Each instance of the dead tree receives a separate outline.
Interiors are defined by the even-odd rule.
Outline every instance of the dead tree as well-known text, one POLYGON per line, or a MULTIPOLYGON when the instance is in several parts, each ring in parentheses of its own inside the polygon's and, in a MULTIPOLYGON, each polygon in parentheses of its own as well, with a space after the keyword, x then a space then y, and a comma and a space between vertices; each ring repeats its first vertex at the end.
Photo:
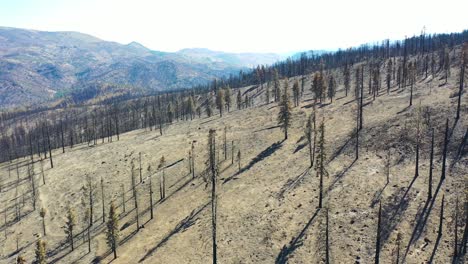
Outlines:
POLYGON ((361 74, 361 83, 360 88, 359 105, 359 131, 362 130, 363 124, 363 107, 364 87, 363 80, 364 82, 363 72, 364 74, 364 67, 362 67, 361 74))
POLYGON ((134 170, 134 162, 132 159, 131 168, 132 187, 134 202, 136 217, 137 233, 140 229, 139 220, 139 210, 138 205, 137 192, 135 179, 134 170))
POLYGON ((314 163, 313 151, 312 146, 312 135, 313 131, 312 126, 312 116, 310 116, 307 121, 306 126, 305 132, 305 136, 307 140, 309 148, 310 168, 312 168, 314 163))
POLYGON ((440 182, 443 183, 441 182, 445 179, 446 173, 446 160, 448 144, 448 139, 449 127, 448 123, 449 121, 447 118, 446 122, 446 126, 444 138, 443 154, 442 165, 442 170, 440 182))
POLYGON ((191 165, 192 177, 194 180, 195 176, 195 156, 194 145, 195 141, 192 141, 191 148, 191 152, 192 156, 191 161, 191 165))
POLYGON ((47 124, 46 127, 47 140, 48 148, 50 161, 50 165, 52 169, 54 167, 53 164, 52 149, 50 140, 49 129, 47 124))
POLYGON ((461 100, 461 98, 463 91, 464 86, 465 70, 467 62, 467 58, 468 46, 466 43, 463 52, 462 50, 462 55, 460 72, 459 79, 460 77, 459 84, 459 90, 458 94, 457 107, 456 120, 459 120, 460 116, 461 100))
POLYGON ((121 184, 121 196, 122 200, 123 212, 126 212, 126 208, 125 203, 126 203, 125 198, 125 189, 124 184, 121 184))
POLYGON ((241 169, 241 152, 239 148, 237 155, 238 165, 238 170, 240 173, 241 169))
POLYGON ((142 183, 142 169, 141 156, 141 152, 139 152, 139 171, 140 183, 142 183))
POLYGON ((150 202, 149 200, 150 206, 150 219, 153 219, 154 215, 153 210, 153 195, 152 182, 151 167, 149 164, 147 170, 148 171, 149 179, 149 194, 150 202))
POLYGON ((166 196, 165 195, 165 166, 166 162, 164 156, 162 156, 160 160, 160 165, 159 163, 158 169, 162 170, 162 172, 160 175, 160 200, 164 200, 166 196))
POLYGON ((93 218, 94 202, 94 198, 96 194, 97 185, 95 184, 90 176, 91 175, 86 175, 86 183, 84 187, 85 195, 87 197, 89 204, 89 209, 90 213, 89 218, 89 225, 92 226, 93 224, 93 218))
POLYGON ((359 126, 359 122, 360 116, 359 111, 360 113, 359 101, 358 101, 356 117, 356 129, 355 134, 356 138, 355 143, 355 161, 357 161, 359 157, 359 131, 360 133, 359 126))
POLYGON ((225 127, 224 130, 224 160, 227 160, 227 127, 225 127))
POLYGON ((211 193, 212 215, 212 240, 213 260, 213 264, 217 264, 217 249, 216 230, 217 216, 216 211, 217 207, 216 190, 217 172, 216 153, 216 130, 210 128, 208 141, 208 145, 209 161, 208 159, 209 166, 209 170, 211 174, 211 193))
POLYGON ((234 140, 232 140, 231 145, 231 166, 234 162, 234 140))
POLYGON ((397 250, 396 255, 396 264, 399 264, 400 256, 400 252, 401 238, 401 234, 399 233, 397 233, 397 247, 396 252, 397 250))
POLYGON ((387 152, 386 165, 386 183, 388 186, 389 182, 390 175, 391 159, 391 152, 389 148, 387 152))
POLYGON ((32 197, 33 208, 34 212, 36 210, 36 206, 37 196, 36 187, 34 171, 33 165, 28 165, 28 175, 30 179, 31 183, 32 197))
POLYGON ((41 168, 41 172, 43 184, 44 186, 46 183, 45 179, 44 168, 43 162, 41 159, 40 164, 41 168))
POLYGON ((101 192, 102 208, 102 220, 104 224, 105 222, 105 201, 104 184, 102 176, 101 179, 101 192))
POLYGON ((378 215, 377 232, 376 242, 375 257, 375 264, 379 264, 380 252, 380 248, 381 230, 381 202, 379 202, 379 211, 378 215))
POLYGON ((440 213, 439 224, 438 233, 433 252, 430 261, 429 259, 429 263, 433 263, 433 257, 435 256, 435 252, 442 236, 443 228, 444 207, 444 194, 442 197, 440 213))
POLYGON ((434 127, 432 130, 431 141, 431 145, 430 160, 428 185, 428 195, 427 199, 430 200, 432 197, 432 186, 433 172, 433 168, 434 150, 434 127))
POLYGON ((329 210, 330 209, 326 208, 326 228, 325 237, 326 243, 325 247, 326 253, 325 263, 328 264, 330 263, 329 248, 329 210))
POLYGON ((421 117, 420 110, 420 106, 418 109, 417 130, 417 133, 416 138, 417 136, 416 143, 416 156, 415 169, 415 173, 414 178, 416 179, 419 175, 419 159, 420 141, 420 115, 421 117))
POLYGON ((452 262, 453 264, 457 264, 458 262, 458 213, 459 205, 458 207, 459 201, 458 194, 456 198, 455 208, 454 227, 454 249, 453 253, 452 262))

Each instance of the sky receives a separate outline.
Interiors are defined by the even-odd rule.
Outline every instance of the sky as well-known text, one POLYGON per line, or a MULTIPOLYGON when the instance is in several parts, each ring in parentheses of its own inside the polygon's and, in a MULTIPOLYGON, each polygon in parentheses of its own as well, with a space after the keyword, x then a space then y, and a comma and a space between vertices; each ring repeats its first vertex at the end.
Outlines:
POLYGON ((129 1, 117 0, 0 0, 0 26, 24 28, 49 31, 76 31, 89 34, 105 40, 126 44, 132 41, 136 41, 153 50, 168 51, 175 51, 185 48, 202 48, 230 52, 265 52, 284 53, 307 50, 334 50, 389 39, 393 40, 420 34, 423 29, 428 33, 438 33, 459 32, 468 28, 468 1, 458 0, 336 0, 269 0, 133 0, 129 1))

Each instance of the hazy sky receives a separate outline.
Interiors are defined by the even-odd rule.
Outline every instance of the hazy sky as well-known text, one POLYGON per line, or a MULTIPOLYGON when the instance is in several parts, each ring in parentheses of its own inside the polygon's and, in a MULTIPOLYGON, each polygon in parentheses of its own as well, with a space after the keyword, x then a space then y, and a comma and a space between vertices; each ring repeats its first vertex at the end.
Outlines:
POLYGON ((400 39, 420 33, 424 26, 429 33, 453 32, 468 29, 468 1, 458 0, 347 0, 284 0, 280 1, 254 0, 121 0, 0 0, 0 26, 16 27, 52 31, 77 31, 90 34, 105 40, 115 41, 126 44, 132 41, 136 41, 154 50, 175 51, 184 48, 202 47, 216 50, 236 52, 287 52, 312 49, 328 49, 345 48, 368 42, 380 41, 387 38, 400 39))

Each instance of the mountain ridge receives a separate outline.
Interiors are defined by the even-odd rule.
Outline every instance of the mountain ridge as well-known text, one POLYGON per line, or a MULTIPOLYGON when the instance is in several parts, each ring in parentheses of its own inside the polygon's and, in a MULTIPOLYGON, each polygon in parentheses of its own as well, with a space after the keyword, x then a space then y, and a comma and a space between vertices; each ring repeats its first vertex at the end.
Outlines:
POLYGON ((162 91, 185 88, 206 83, 215 78, 219 78, 245 70, 258 64, 267 64, 272 63, 282 58, 273 54, 267 54, 264 58, 254 53, 246 53, 238 54, 215 51, 195 49, 185 49, 181 52, 167 52, 152 50, 135 41, 125 44, 103 40, 88 34, 71 31, 64 31, 56 32, 6 27, 0 27, 0 94, 0 107, 9 107, 40 103, 53 99, 58 94, 97 83, 134 86, 149 91, 162 91))

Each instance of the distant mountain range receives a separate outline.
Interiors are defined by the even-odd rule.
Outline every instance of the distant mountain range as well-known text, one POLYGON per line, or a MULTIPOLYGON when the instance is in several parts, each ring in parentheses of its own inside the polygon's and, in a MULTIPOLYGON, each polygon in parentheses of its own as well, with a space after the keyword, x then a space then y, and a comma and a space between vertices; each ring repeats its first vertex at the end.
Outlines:
POLYGON ((106 86, 113 85, 130 89, 137 89, 157 91, 189 87, 193 85, 202 84, 214 78, 236 73, 240 70, 260 64, 271 64, 285 57, 277 54, 241 53, 237 54, 214 51, 206 49, 184 49, 177 52, 163 52, 151 50, 136 42, 125 45, 114 42, 104 41, 92 36, 76 32, 50 32, 12 28, 0 27, 0 107, 7 107, 25 105, 42 102, 65 95, 71 91, 91 85, 101 84, 106 86))

